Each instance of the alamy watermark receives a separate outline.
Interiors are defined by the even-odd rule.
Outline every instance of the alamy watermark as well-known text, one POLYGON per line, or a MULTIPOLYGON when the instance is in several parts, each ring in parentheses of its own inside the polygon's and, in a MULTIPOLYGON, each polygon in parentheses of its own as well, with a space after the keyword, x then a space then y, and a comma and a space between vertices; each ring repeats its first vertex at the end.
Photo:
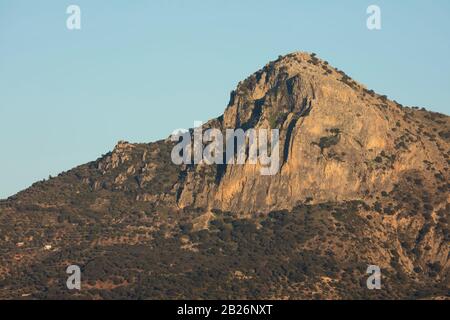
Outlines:
POLYGON ((379 266, 375 265, 369 265, 366 271, 366 273, 371 275, 367 278, 366 284, 368 289, 371 290, 377 289, 377 290, 381 289, 381 270, 379 266))
POLYGON ((71 265, 67 267, 66 272, 68 274, 70 274, 66 282, 66 285, 69 290, 81 290, 81 270, 79 266, 75 265, 71 265))
POLYGON ((68 30, 80 30, 81 28, 81 10, 79 6, 77 5, 71 5, 67 7, 66 12, 69 15, 66 21, 66 26, 68 30))
POLYGON ((369 16, 366 21, 366 25, 369 30, 381 30, 381 9, 379 6, 375 5, 371 5, 367 8, 366 12, 369 16))
POLYGON ((240 165, 247 164, 260 165, 260 171, 261 175, 274 175, 278 173, 280 165, 279 144, 279 129, 249 129, 245 131, 242 129, 225 129, 225 138, 221 130, 214 128, 209 128, 203 132, 202 126, 202 122, 195 121, 193 131, 182 129, 177 129, 171 136, 171 140, 177 143, 172 150, 171 155, 172 162, 177 165, 186 164, 235 164, 240 165), (269 136, 270 138, 270 147, 269 144, 269 136))

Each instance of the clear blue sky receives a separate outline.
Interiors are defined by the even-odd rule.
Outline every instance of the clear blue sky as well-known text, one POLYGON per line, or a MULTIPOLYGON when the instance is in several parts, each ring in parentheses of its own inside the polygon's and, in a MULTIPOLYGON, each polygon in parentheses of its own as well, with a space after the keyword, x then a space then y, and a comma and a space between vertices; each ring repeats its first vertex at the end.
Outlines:
POLYGON ((5 198, 28 186, 33 182, 97 158, 112 149, 117 141, 147 142, 166 137, 175 129, 192 127, 194 120, 206 120, 222 113, 229 99, 229 93, 238 82, 281 54, 297 51, 314 52, 367 86, 404 104, 423 106, 435 111, 450 114, 450 0, 367 1, 363 0, 282 1, 154 0, 53 0, 29 1, 15 0, 0 0, 0 198, 5 198), (82 30, 70 32, 66 27, 66 7, 71 4, 80 5, 82 13, 82 30), (380 5, 382 12, 382 31, 369 31, 366 27, 366 8, 371 4, 380 5))

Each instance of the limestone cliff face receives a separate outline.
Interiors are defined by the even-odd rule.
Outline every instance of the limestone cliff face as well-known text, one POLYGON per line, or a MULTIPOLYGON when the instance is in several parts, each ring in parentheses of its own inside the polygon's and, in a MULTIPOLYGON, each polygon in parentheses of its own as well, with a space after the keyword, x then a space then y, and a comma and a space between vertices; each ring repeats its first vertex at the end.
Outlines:
MULTIPOLYGON (((429 249, 424 251, 421 258, 428 262, 439 261, 445 269, 449 268, 447 238, 429 225, 430 219, 411 215, 412 212, 424 210, 419 202, 411 201, 416 196, 425 195, 425 201, 431 203, 432 211, 427 213, 435 223, 443 219, 448 219, 450 197, 448 191, 450 146, 448 136, 450 122, 448 117, 441 115, 428 115, 415 109, 407 108, 369 90, 314 56, 306 53, 294 53, 270 63, 238 85, 231 95, 230 102, 223 116, 205 127, 216 126, 223 130, 229 128, 276 128, 280 130, 280 144, 281 164, 279 173, 273 176, 261 176, 258 165, 228 165, 217 168, 212 172, 220 178, 209 182, 203 165, 186 169, 184 181, 177 202, 178 207, 197 207, 249 214, 285 209, 290 210, 300 203, 320 203, 359 200, 376 207, 383 203, 396 212, 395 216, 385 216, 379 221, 384 230, 378 234, 379 246, 383 247, 385 242, 394 240, 395 250, 400 251, 399 258, 403 267, 411 272, 414 268, 414 259, 406 254, 398 237, 411 237, 420 242, 419 247, 429 249), (399 205, 398 202, 410 202, 410 205, 399 205)), ((391 257, 376 249, 373 259, 389 265, 391 257)), ((365 235, 371 237, 372 230, 365 235)))
MULTIPOLYGON (((448 141, 438 135, 433 142, 421 133, 421 125, 411 109, 402 108, 400 105, 370 91, 314 56, 304 53, 294 53, 270 63, 238 85, 231 95, 230 102, 218 124, 221 129, 236 128, 278 128, 280 132, 280 144, 281 166, 279 173, 273 176, 261 176, 258 165, 229 165, 221 167, 220 180, 210 183, 206 183, 200 172, 204 169, 200 166, 189 170, 178 201, 179 207, 192 206, 218 208, 222 210, 247 212, 268 211, 276 209, 289 209, 309 198, 314 203, 329 201, 356 200, 385 191, 389 192, 403 175, 411 171, 422 172, 424 176, 430 175, 426 172, 427 162, 433 162, 436 171, 446 175, 448 165, 445 155, 449 148, 448 141)), ((441 120, 448 127, 448 116, 441 120)))

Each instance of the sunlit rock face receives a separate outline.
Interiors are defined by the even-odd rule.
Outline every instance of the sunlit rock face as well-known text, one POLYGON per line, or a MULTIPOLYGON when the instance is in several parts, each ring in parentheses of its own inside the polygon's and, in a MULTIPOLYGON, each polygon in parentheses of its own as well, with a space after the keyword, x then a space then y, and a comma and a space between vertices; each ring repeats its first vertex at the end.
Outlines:
MULTIPOLYGON (((231 95, 230 102, 222 118, 214 124, 224 130, 230 128, 275 128, 280 130, 280 169, 277 175, 265 176, 260 174, 259 165, 228 165, 220 168, 220 178, 208 185, 199 172, 205 169, 199 167, 188 170, 186 182, 178 200, 180 206, 195 206, 245 212, 268 211, 276 209, 288 209, 310 198, 315 202, 367 199, 369 195, 391 190, 404 174, 410 171, 422 172, 427 177, 426 161, 433 161, 435 170, 444 174, 448 165, 445 155, 439 148, 448 151, 448 141, 436 135, 437 143, 420 133, 419 113, 411 109, 403 108, 398 104, 372 92, 316 57, 305 53, 293 53, 268 64, 262 69, 243 81, 231 95)), ((448 127, 448 118, 444 117, 443 121, 448 127)))

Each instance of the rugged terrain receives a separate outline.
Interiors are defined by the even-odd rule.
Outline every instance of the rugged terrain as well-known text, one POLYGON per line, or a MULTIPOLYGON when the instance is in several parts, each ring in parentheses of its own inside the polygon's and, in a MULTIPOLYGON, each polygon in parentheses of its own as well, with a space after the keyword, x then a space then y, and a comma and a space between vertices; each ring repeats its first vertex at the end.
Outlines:
POLYGON ((449 211, 450 117, 415 107, 406 107, 366 88, 313 54, 294 53, 279 58, 238 84, 223 115, 206 123, 204 128, 276 128, 280 130, 280 172, 273 176, 261 176, 258 165, 176 165, 171 162, 170 154, 174 144, 170 139, 147 144, 118 143, 112 152, 46 181, 42 181, 0 203, 0 298, 129 298, 133 299, 180 298, 342 299, 419 298, 440 298, 449 296, 449 211), (69 291, 66 287, 66 266, 77 263, 82 269, 82 291, 69 291), (367 290, 367 265, 379 265, 382 270, 382 290, 367 290))

